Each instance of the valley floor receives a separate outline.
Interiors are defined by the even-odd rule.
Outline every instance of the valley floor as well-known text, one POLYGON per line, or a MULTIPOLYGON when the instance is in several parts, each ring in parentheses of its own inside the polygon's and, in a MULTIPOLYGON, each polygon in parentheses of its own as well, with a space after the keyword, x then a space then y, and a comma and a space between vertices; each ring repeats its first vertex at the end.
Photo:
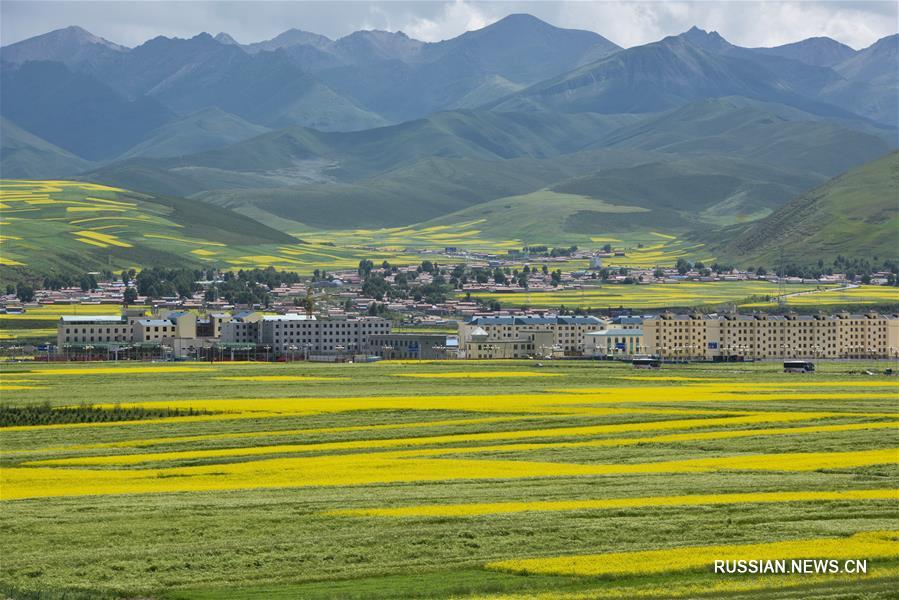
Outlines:
POLYGON ((59 408, 46 423, 1 427, 0 592, 15 598, 141 597, 152 598, 582 598, 691 597, 703 593, 734 597, 891 596, 899 580, 896 378, 880 374, 893 363, 824 362, 813 375, 783 374, 778 363, 666 366, 659 372, 635 371, 627 365, 581 361, 393 362, 366 364, 194 364, 2 365, 3 414, 49 414, 44 402, 59 408), (715 559, 808 558, 868 559, 868 575, 715 575, 710 568, 715 559), (84 404, 124 410, 132 421, 102 422, 84 404))

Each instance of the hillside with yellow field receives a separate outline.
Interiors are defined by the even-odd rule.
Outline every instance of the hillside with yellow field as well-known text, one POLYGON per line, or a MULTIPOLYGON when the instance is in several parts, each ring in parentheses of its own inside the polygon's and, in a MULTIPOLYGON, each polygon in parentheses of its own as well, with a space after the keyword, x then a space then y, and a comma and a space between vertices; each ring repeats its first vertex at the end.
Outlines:
POLYGON ((293 243, 292 237, 224 208, 210 206, 184 199, 141 193, 93 183, 68 181, 3 180, 0 184, 0 267, 5 281, 15 280, 17 271, 38 274, 106 268, 113 269, 149 266, 200 266, 227 247, 293 243))

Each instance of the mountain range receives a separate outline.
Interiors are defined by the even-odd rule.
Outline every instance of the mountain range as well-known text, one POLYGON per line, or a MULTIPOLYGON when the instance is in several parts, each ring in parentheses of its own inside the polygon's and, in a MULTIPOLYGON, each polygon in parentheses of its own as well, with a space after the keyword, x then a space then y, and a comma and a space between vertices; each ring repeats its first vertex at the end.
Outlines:
POLYGON ((276 227, 350 228, 461 220, 479 213, 497 233, 512 237, 525 225, 513 216, 544 208, 548 234, 561 241, 567 234, 659 228, 682 232, 764 219, 831 178, 889 153, 899 147, 899 36, 892 35, 858 51, 829 38, 813 38, 773 48, 744 48, 699 28, 625 50, 595 32, 557 28, 529 15, 511 15, 491 25, 438 43, 424 43, 399 32, 359 31, 336 40, 294 28, 262 42, 240 44, 225 32, 186 39, 158 37, 129 49, 72 26, 0 48, 0 176, 23 178, 77 178, 227 207, 276 227), (632 207, 610 213, 608 205, 632 207))

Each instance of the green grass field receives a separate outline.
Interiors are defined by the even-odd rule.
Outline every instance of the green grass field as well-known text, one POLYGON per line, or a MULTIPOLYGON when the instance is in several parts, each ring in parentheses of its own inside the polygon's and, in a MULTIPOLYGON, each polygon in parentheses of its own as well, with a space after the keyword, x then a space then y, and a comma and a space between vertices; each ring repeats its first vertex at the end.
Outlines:
MULTIPOLYGON (((402 227, 375 229, 319 230, 289 221, 275 223, 282 233, 229 210, 178 198, 160 197, 86 182, 58 181, 0 180, 0 264, 5 279, 15 280, 15 268, 30 274, 90 269, 113 269, 179 264, 198 267, 242 268, 271 267, 310 274, 313 270, 354 269, 362 258, 401 265, 416 264, 429 257, 418 251, 451 248, 502 255, 526 244, 509 226, 511 217, 448 217, 442 221, 402 227)), ((568 245, 577 244, 586 249, 610 243, 626 250, 627 256, 608 260, 610 266, 671 266, 681 257, 710 262, 715 259, 700 244, 683 242, 669 233, 641 231, 606 236, 601 225, 579 233, 564 233, 555 229, 526 230, 528 244, 568 245)), ((534 210, 524 205, 519 218, 530 217, 534 210)), ((569 267, 584 268, 587 261, 574 262, 569 267)), ((443 264, 462 259, 440 256, 443 264)))
POLYGON ((651 373, 616 364, 588 362, 395 362, 356 365, 270 364, 2 365, 2 406, 116 404, 140 420, 1 428, 0 592, 15 598, 544 598, 811 597, 891 598, 899 581, 896 378, 862 374, 865 367, 881 372, 890 364, 830 363, 811 375, 782 374, 777 363, 671 366, 651 373), (789 558, 868 558, 868 575, 722 576, 710 572, 712 557, 789 558), (201 411, 190 416, 152 417, 169 409, 201 411))
MULTIPOLYGON (((689 307, 704 306, 711 307, 728 303, 741 305, 754 296, 776 296, 779 292, 778 285, 763 281, 741 281, 737 282, 685 282, 673 284, 656 284, 636 285, 608 284, 600 286, 585 285, 585 288, 542 292, 498 293, 472 293, 473 297, 498 300, 505 306, 557 307, 564 305, 569 308, 579 307, 583 308, 628 307, 638 309, 657 309, 669 307, 689 307)), ((787 288, 788 293, 815 290, 818 286, 809 285, 801 286, 797 285, 787 288)), ((815 294, 809 294, 806 298, 812 299, 815 294)), ((759 301, 758 306, 768 305, 759 301)))

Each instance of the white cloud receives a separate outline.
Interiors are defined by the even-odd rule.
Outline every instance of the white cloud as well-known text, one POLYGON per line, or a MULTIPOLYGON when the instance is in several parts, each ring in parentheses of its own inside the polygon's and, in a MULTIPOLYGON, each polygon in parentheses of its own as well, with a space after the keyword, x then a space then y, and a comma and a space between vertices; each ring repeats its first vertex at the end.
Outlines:
POLYGON ((544 1, 524 0, 490 1, 459 0, 270 2, 266 1, 161 2, 134 1, 102 2, 77 0, 60 2, 1 0, 0 5, 0 42, 4 45, 74 23, 115 42, 133 46, 157 35, 189 37, 203 31, 226 31, 243 43, 267 39, 293 26, 337 38, 359 29, 403 30, 410 36, 429 41, 443 40, 489 24, 511 13, 529 13, 557 26, 592 30, 623 46, 639 45, 681 32, 693 25, 718 32, 734 43, 747 46, 776 45, 815 36, 827 35, 857 48, 867 46, 879 38, 897 32, 897 3, 893 0, 866 2, 847 0, 794 0, 783 2, 744 0, 664 0, 544 1))
POLYGON ((496 21, 500 16, 488 14, 476 4, 462 0, 455 0, 445 4, 444 3, 442 13, 433 18, 413 17, 404 27, 399 27, 411 37, 425 41, 433 42, 454 37, 468 31, 480 29, 496 21))

